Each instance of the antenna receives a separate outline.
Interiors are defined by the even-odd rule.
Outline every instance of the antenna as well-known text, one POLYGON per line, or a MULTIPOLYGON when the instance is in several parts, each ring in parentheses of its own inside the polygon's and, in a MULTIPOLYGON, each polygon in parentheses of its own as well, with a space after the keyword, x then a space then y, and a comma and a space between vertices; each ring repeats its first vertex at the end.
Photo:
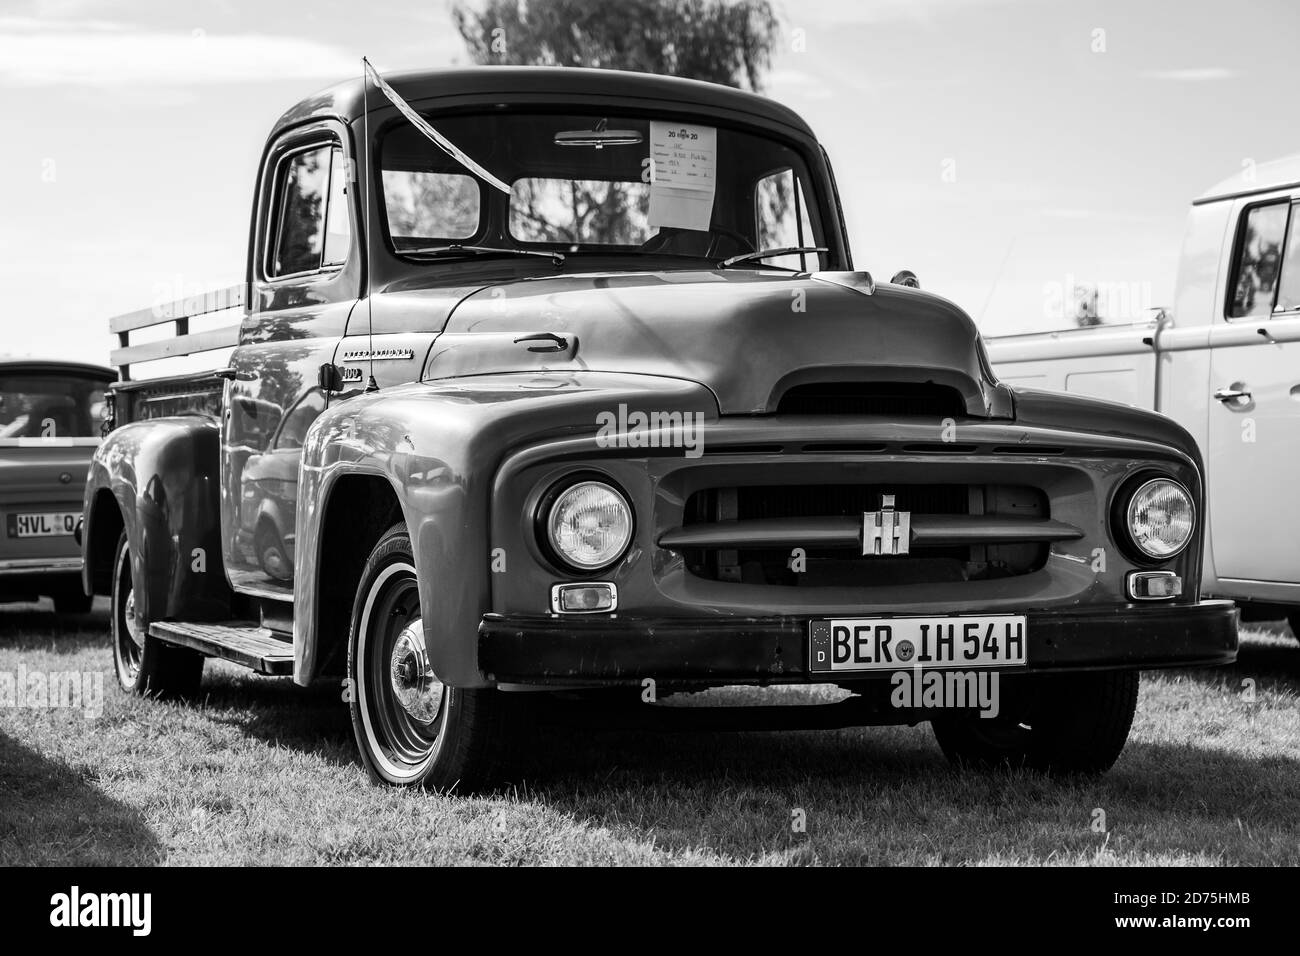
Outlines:
POLYGON ((379 389, 374 373, 373 322, 373 252, 374 247, 371 236, 371 216, 373 172, 371 139, 369 133, 369 92, 370 84, 369 75, 373 68, 367 58, 363 56, 363 127, 365 167, 364 209, 363 213, 365 240, 367 250, 366 265, 367 336, 367 351, 369 362, 369 376, 365 391, 373 392, 379 389))

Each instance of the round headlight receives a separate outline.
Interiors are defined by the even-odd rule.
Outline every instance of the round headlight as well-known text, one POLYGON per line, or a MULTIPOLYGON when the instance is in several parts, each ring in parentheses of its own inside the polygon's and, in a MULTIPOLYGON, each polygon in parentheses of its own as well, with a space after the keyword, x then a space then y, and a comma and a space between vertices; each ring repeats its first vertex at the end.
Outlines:
POLYGON ((1127 506, 1127 518, 1129 533, 1136 547, 1147 556, 1157 559, 1169 558, 1180 552, 1190 542, 1195 526, 1195 512, 1191 495, 1182 485, 1170 479, 1158 478, 1147 481, 1136 490, 1127 506))
POLYGON ((563 491, 555 500, 546 519, 548 541, 557 556, 577 570, 594 570, 610 564, 621 556, 631 541, 633 524, 631 509, 624 497, 611 486, 597 481, 582 481, 563 491))

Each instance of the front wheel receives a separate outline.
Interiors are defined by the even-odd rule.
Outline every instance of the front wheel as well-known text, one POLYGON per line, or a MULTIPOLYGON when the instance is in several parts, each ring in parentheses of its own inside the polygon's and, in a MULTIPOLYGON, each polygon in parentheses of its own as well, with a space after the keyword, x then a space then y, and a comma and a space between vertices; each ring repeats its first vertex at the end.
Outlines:
POLYGON ((1138 671, 1104 671, 1073 674, 1054 674, 1006 679, 998 716, 990 718, 968 715, 932 720, 934 732, 941 749, 952 763, 984 769, 1021 766, 1061 774, 1101 774, 1108 770, 1119 757, 1129 734, 1138 699, 1139 679, 1138 671))
POLYGON ((366 769, 373 781, 402 786, 424 786, 441 791, 473 792, 490 784, 507 740, 504 693, 491 689, 462 689, 442 685, 428 663, 412 547, 405 524, 398 523, 380 538, 363 570, 354 605, 348 655, 349 703, 354 733, 366 769))

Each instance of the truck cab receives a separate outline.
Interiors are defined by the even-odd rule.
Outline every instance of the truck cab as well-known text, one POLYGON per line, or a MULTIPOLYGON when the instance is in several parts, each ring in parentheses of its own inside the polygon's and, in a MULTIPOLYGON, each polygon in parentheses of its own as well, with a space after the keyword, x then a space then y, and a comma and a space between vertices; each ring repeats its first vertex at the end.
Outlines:
POLYGON ((989 353, 1003 381, 1110 399, 1156 410, 1180 422, 1196 439, 1206 462, 1207 539, 1204 587, 1207 593, 1237 600, 1250 617, 1270 619, 1288 615, 1297 634, 1300 630, 1300 515, 1287 505, 1300 444, 1300 156, 1250 168, 1208 190, 1191 202, 1172 306, 1148 322, 989 339, 989 353))
MULTIPOLYGON (((381 783, 470 789, 494 778, 530 704, 551 699, 631 705, 723 684, 836 684, 850 694, 836 709, 794 708, 812 726, 930 722, 956 763, 1026 763, 1062 772, 1101 772, 1119 756, 1136 706, 1138 668, 1223 663, 1236 655, 1235 609, 1200 597, 1202 480, 1195 440, 1169 419, 1140 410, 1013 389, 997 380, 970 316, 901 275, 889 283, 853 266, 829 161, 811 129, 793 111, 747 92, 675 78, 590 70, 495 67, 348 81, 294 106, 271 131, 257 176, 245 284, 227 294, 109 323, 119 336, 113 429, 94 459, 86 492, 86 587, 113 596, 113 641, 120 685, 130 693, 192 694, 207 656, 221 656, 268 674, 342 681, 363 765, 381 783), (897 679, 924 672, 1007 684, 996 714, 895 694, 897 679), (133 369, 155 359, 233 345, 228 363, 199 376, 132 379, 133 369), (133 331, 168 322, 177 338, 133 345, 133 331), (234 321, 201 331, 189 323, 235 312, 234 321)), ((733 715, 744 726, 769 726, 763 709, 733 715)))

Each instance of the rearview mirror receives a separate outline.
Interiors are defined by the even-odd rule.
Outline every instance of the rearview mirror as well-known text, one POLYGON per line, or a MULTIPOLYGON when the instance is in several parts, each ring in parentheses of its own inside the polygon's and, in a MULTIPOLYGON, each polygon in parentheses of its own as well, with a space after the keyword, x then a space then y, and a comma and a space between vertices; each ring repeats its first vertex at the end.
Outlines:
POLYGON ((556 146, 602 148, 606 146, 635 145, 642 143, 645 137, 637 130, 611 130, 606 128, 607 120, 601 119, 593 130, 575 130, 556 132, 553 141, 556 146))

